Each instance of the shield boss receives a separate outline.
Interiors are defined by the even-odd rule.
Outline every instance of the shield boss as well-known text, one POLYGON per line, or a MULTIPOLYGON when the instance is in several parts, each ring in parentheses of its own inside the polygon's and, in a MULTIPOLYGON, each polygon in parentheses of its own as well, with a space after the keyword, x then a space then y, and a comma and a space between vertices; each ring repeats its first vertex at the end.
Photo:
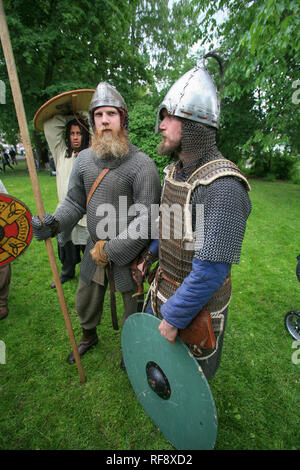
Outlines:
POLYGON ((0 193, 0 266, 4 265, 14 260, 24 252, 24 251, 29 245, 32 239, 31 213, 24 203, 11 195, 0 193))
POLYGON ((135 313, 126 320, 122 330, 122 344, 123 356, 128 376, 139 401, 146 412, 163 434, 166 439, 177 449, 184 450, 213 449, 217 434, 217 414, 213 398, 207 381, 198 363, 191 355, 186 345, 177 336, 176 343, 172 344, 162 337, 158 329, 161 320, 151 315, 144 313, 135 313))

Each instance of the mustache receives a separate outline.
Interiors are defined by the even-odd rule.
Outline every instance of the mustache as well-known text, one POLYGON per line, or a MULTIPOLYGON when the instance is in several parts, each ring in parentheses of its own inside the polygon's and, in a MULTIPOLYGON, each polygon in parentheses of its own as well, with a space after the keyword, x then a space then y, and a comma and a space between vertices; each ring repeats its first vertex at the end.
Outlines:
POLYGON ((115 136, 115 131, 111 128, 110 127, 106 127, 102 126, 101 128, 97 129, 96 134, 99 136, 104 136, 102 135, 106 132, 104 131, 111 131, 115 136))
MULTIPOLYGON (((120 129, 118 132, 113 130, 111 134, 106 138, 105 134, 101 129, 97 129, 94 134, 92 141, 92 148, 95 154, 100 158, 119 157, 127 154, 129 150, 129 146, 128 133, 125 129, 120 129)), ((106 126, 105 130, 109 129, 106 126)))

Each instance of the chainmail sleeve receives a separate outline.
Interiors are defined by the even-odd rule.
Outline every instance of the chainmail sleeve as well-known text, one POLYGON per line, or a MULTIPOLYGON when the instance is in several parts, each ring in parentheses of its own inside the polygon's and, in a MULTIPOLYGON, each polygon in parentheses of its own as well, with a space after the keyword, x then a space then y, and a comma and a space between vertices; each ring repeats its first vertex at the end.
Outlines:
POLYGON ((234 264, 238 264, 239 262, 242 244, 246 227, 246 222, 251 210, 251 202, 245 187, 242 182, 233 177, 227 176, 216 180, 208 186, 199 185, 194 191, 191 201, 192 205, 194 226, 193 224, 193 229, 196 240, 196 244, 195 257, 203 261, 220 262, 234 264), (197 204, 201 204, 205 212, 196 211, 197 204), (201 217, 196 218, 196 214, 202 214, 201 217))

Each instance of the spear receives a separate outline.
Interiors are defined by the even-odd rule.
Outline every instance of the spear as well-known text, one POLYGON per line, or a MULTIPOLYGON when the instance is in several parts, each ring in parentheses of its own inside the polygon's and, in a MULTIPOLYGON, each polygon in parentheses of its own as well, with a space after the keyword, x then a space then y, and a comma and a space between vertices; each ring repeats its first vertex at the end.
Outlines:
MULTIPOLYGON (((0 0, 0 36, 12 92, 18 121, 22 140, 26 154, 26 159, 32 186, 37 208, 39 218, 42 220, 45 213, 40 189, 34 161, 26 118, 22 96, 12 49, 5 13, 2 0, 0 0)), ((49 237, 45 243, 58 297, 63 315, 66 327, 70 340, 75 360, 80 377, 81 383, 85 383, 85 378, 80 359, 65 299, 59 275, 54 252, 52 243, 49 237)))

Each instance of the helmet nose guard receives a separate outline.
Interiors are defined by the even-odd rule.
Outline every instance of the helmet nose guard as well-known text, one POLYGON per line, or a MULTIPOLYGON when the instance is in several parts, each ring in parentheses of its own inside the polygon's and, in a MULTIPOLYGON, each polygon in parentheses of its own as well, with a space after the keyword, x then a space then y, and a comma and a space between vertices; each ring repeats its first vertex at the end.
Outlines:
MULTIPOLYGON (((205 66, 205 61, 206 57, 212 57, 218 60, 216 55, 212 53, 208 53, 201 59, 200 63, 177 80, 170 89, 159 106, 156 119, 155 133, 158 134, 160 116, 162 109, 166 109, 169 115, 187 119, 205 124, 215 128, 219 128, 220 116, 220 102, 218 92, 214 81, 205 66)), ((222 71, 221 66, 219 62, 221 73, 222 71)))

